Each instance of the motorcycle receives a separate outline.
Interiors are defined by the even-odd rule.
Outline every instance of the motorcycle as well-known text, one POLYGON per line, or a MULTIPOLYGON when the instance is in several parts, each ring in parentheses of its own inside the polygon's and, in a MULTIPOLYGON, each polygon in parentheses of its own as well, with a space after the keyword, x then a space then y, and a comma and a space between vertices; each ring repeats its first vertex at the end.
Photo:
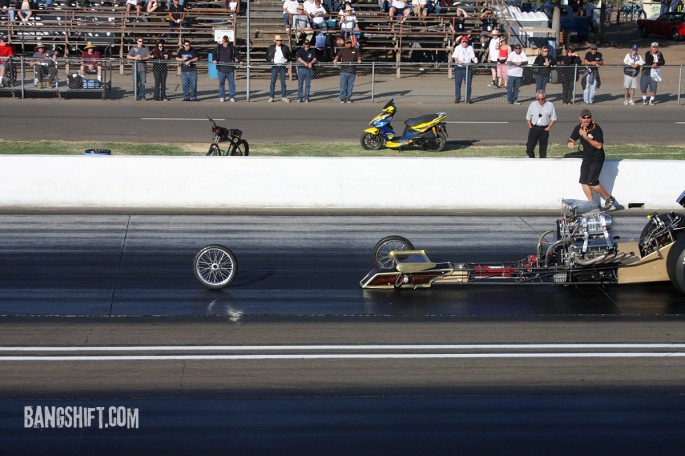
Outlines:
POLYGON ((379 150, 384 146, 390 149, 404 150, 413 147, 418 147, 424 150, 438 152, 443 150, 447 141, 447 131, 445 121, 447 114, 443 112, 424 115, 416 118, 406 119, 405 128, 401 137, 396 135, 391 124, 394 116, 397 111, 394 100, 390 100, 382 109, 381 113, 372 119, 369 124, 372 128, 367 128, 360 138, 361 146, 366 150, 379 150))
POLYGON ((212 124, 212 131, 214 135, 212 142, 206 155, 209 156, 249 156, 249 146, 246 140, 242 139, 242 131, 238 129, 228 129, 217 125, 215 120, 208 116, 207 117, 212 124), (226 149, 222 150, 219 145, 222 142, 229 142, 226 149))

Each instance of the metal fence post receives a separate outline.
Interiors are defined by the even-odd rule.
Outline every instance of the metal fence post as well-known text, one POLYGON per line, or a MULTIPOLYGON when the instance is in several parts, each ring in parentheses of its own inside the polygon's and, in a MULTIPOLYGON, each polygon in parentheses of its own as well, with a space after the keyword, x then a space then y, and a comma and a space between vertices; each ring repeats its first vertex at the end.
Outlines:
POLYGON ((679 74, 678 89, 677 104, 680 105, 681 92, 682 82, 683 65, 681 64, 679 68, 679 74))
POLYGON ((574 70, 574 74, 573 79, 574 82, 573 87, 573 99, 572 97, 573 103, 571 104, 575 104, 576 96, 577 83, 578 79, 577 80, 578 70, 578 65, 575 65, 574 70))
POLYGON ((372 62, 371 71, 371 101, 374 102, 375 100, 375 62, 372 62))

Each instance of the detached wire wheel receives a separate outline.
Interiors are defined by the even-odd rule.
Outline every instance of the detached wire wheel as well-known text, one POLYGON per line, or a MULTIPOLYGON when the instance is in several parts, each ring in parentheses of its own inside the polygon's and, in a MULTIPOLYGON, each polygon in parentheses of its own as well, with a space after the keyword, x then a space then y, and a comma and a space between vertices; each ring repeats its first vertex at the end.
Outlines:
POLYGON ((216 244, 203 247, 195 256, 193 263, 193 271, 196 278, 204 287, 211 289, 220 289, 225 287, 233 281, 237 273, 238 265, 237 259, 231 250, 224 246, 216 244))
POLYGON ((372 260, 375 267, 379 269, 395 269, 395 261, 389 256, 391 251, 399 251, 414 250, 413 244, 406 238, 394 235, 383 238, 374 246, 372 254, 372 260))

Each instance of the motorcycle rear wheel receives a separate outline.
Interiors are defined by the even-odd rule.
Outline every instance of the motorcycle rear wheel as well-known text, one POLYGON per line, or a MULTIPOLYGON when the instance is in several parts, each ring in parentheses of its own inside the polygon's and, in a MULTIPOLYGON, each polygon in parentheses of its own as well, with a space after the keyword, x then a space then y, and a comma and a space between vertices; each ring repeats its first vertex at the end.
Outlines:
POLYGON ((381 136, 370 133, 365 133, 361 136, 360 141, 361 145, 364 150, 380 150, 383 146, 383 140, 381 136))
POLYGON ((399 251, 414 250, 413 244, 407 239, 401 236, 394 235, 392 236, 388 236, 377 242, 372 251, 372 260, 375 267, 379 269, 395 269, 395 262, 389 255, 391 251, 399 251))
POLYGON ((246 140, 241 139, 237 142, 235 146, 232 146, 229 155, 234 156, 248 156, 249 154, 249 145, 246 140))
POLYGON ((217 144, 211 144, 207 153, 206 156, 220 156, 221 154, 221 152, 217 144))
POLYGON ((439 152, 443 150, 446 146, 447 138, 444 133, 440 133, 437 138, 425 142, 424 149, 434 152, 439 152))

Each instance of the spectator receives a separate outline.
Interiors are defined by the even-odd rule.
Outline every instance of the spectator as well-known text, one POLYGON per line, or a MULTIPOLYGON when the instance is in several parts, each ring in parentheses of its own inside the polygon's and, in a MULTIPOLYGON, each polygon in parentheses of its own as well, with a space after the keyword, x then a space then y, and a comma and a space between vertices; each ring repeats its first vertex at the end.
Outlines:
POLYGON ((32 61, 29 64, 33 66, 36 73, 38 88, 42 89, 44 86, 43 81, 47 75, 47 80, 44 87, 53 88, 57 73, 57 65, 54 59, 56 55, 54 51, 50 54, 46 52, 44 44, 41 43, 36 46, 36 50, 32 57, 32 61))
POLYGON ((6 13, 8 18, 8 21, 10 24, 15 22, 15 6, 13 0, 0 0, 0 5, 2 9, 2 11, 6 13))
POLYGON ((478 62, 473 47, 469 43, 468 36, 461 36, 460 44, 455 47, 452 57, 453 61, 456 65, 454 68, 455 90, 455 103, 460 103, 461 99, 461 90, 462 82, 466 79, 466 103, 472 103, 471 94, 471 83, 473 74, 473 70, 470 64, 478 62))
POLYGON ((481 26, 482 30, 486 32, 492 32, 496 27, 497 23, 495 17, 494 19, 493 10, 489 7, 487 7, 482 10, 481 16, 480 14, 481 26))
POLYGON ((389 13, 390 3, 391 5, 391 0, 378 0, 378 3, 380 8, 383 13, 389 13))
POLYGON ((297 14, 297 10, 299 3, 295 0, 285 0, 283 3, 283 17, 285 28, 289 31, 292 22, 291 17, 297 14))
POLYGON ((500 32, 496 29, 492 31, 492 36, 489 42, 488 47, 488 60, 491 66, 492 83, 490 87, 498 88, 499 86, 497 78, 497 64, 499 57, 499 48, 501 43, 500 32))
POLYGON ((411 5, 414 12, 415 16, 419 18, 423 17, 427 17, 429 13, 429 8, 428 10, 429 5, 428 0, 412 0, 411 5))
POLYGON ((624 87, 625 91, 624 96, 624 105, 634 105, 634 100, 633 100, 638 83, 638 75, 640 71, 640 67, 644 65, 644 61, 638 53, 638 45, 634 43, 631 47, 631 51, 625 56, 623 62, 625 66, 624 69, 624 87))
POLYGON ((507 87, 508 85, 507 97, 509 104, 521 104, 518 100, 519 92, 523 78, 523 66, 527 65, 528 61, 528 57, 524 53, 520 44, 516 44, 514 47, 514 52, 510 53, 507 59, 507 64, 509 65, 507 73, 508 77, 507 87))
POLYGON ((15 7, 16 11, 20 18, 21 22, 28 22, 28 19, 32 17, 32 10, 38 10, 39 8, 38 3, 34 0, 18 0, 15 7))
POLYGON ((356 14, 356 13, 348 2, 345 7, 345 10, 340 12, 339 18, 340 24, 340 29, 343 33, 343 38, 348 39, 352 34, 355 37, 352 42, 355 48, 357 44, 361 35, 356 14))
POLYGON ((567 142, 567 146, 571 149, 575 147, 576 141, 580 140, 582 146, 583 156, 580 173, 580 177, 579 182, 588 201, 594 201, 593 191, 598 193, 605 201, 603 208, 605 210, 611 209, 615 202, 615 198, 608 193, 600 184, 599 179, 605 158, 605 154, 603 148, 604 141, 603 132, 600 126, 593 121, 591 112, 587 109, 583 109, 580 114, 580 124, 575 127, 570 136, 567 142))
POLYGON ((217 68, 219 80, 219 102, 225 102, 225 82, 228 81, 230 102, 235 102, 235 81, 234 77, 235 73, 235 63, 242 63, 239 51, 230 40, 228 36, 223 36, 221 43, 217 45, 213 57, 213 63, 217 64, 217 68))
POLYGON ((314 29, 327 30, 327 25, 325 17, 327 13, 326 10, 321 3, 321 0, 315 0, 314 6, 311 10, 307 11, 311 20, 312 26, 314 29))
POLYGON ((297 43, 300 44, 306 41, 311 42, 314 34, 311 26, 309 17, 304 11, 304 5, 297 5, 297 12, 292 18, 292 26, 295 33, 295 38, 297 43))
POLYGON ((665 60, 662 53, 658 50, 659 46, 658 42, 652 42, 650 51, 646 52, 642 69, 640 84, 642 95, 643 105, 655 105, 657 100, 655 100, 658 82, 661 81, 661 72, 659 67, 665 64, 665 60), (650 92, 650 98, 648 103, 647 101, 647 92, 648 88, 650 92))
POLYGON ((313 68, 317 61, 317 57, 316 50, 311 48, 309 42, 305 41, 302 47, 298 49, 296 56, 297 62, 299 63, 297 71, 298 83, 298 102, 309 103, 311 81, 313 73, 313 68))
POLYGON ((136 12, 137 19, 140 15, 142 8, 142 1, 140 0, 126 0, 126 16, 130 15, 131 10, 135 8, 136 12))
POLYGON ((594 101, 596 90, 600 88, 601 82, 599 71, 599 67, 604 63, 602 54, 598 52, 598 48, 596 44, 591 44, 590 51, 586 53, 583 63, 586 66, 585 73, 582 80, 582 84, 584 91, 583 95, 585 104, 592 104, 594 101))
POLYGON ((533 71, 536 84, 536 91, 544 91, 548 82, 549 82, 551 71, 551 67, 556 65, 556 59, 550 55, 549 48, 545 46, 541 49, 541 53, 536 58, 534 62, 534 67, 533 71))
POLYGON ((389 10, 389 16, 391 20, 394 20, 398 14, 403 16, 401 20, 403 22, 410 16, 411 12, 411 7, 409 7, 405 1, 401 0, 392 0, 391 6, 389 10))
POLYGON ((181 73, 182 87, 184 96, 183 101, 198 101, 197 96, 197 72, 196 63, 199 59, 199 55, 195 49, 191 47, 190 41, 184 40, 183 46, 178 50, 176 60, 181 62, 181 73))
POLYGON ((231 13, 238 14, 240 14, 241 2, 240 0, 228 0, 225 5, 227 10, 231 13))
POLYGON ((509 55, 511 51, 511 47, 508 45, 506 37, 501 37, 498 52, 497 64, 497 68, 498 88, 507 88, 507 71, 508 67, 506 63, 509 55))
POLYGON ((579 70, 578 67, 582 62, 576 52, 570 48, 565 48, 564 55, 561 61, 561 65, 558 69, 559 80, 562 86, 562 96, 563 104, 569 104, 573 102, 573 91, 579 70))
POLYGON ((345 42, 345 48, 340 49, 333 60, 334 64, 340 62, 344 64, 340 70, 340 95, 341 103, 352 103, 352 97, 355 79, 356 77, 356 68, 355 64, 361 64, 362 62, 360 51, 352 46, 352 41, 349 37, 345 42))
POLYGON ((84 48, 81 57, 80 75, 83 77, 89 74, 96 74, 99 81, 102 81, 102 68, 101 53, 96 48, 90 40, 84 48))
POLYGON ((178 0, 172 0, 172 4, 168 8, 168 14, 167 19, 169 23, 170 28, 178 27, 179 29, 187 26, 185 9, 183 4, 178 0))
POLYGON ((159 0, 150 0, 147 4, 146 9, 146 13, 151 14, 157 12, 159 9, 161 12, 159 0))
POLYGON ((536 101, 531 102, 526 115, 526 119, 529 130, 526 151, 529 158, 535 158, 534 149, 539 142, 539 158, 546 158, 549 135, 550 131, 557 119, 555 109, 553 103, 546 100, 546 93, 541 90, 536 92, 536 101))
POLYGON ((159 40, 151 53, 153 61, 152 69, 154 80, 154 100, 159 101, 169 101, 166 95, 166 83, 168 74, 169 62, 171 58, 171 53, 165 46, 165 40, 159 40))
POLYGON ((11 66, 11 59, 14 55, 12 47, 7 43, 8 37, 3 34, 0 38, 0 88, 7 82, 5 79, 6 71, 11 71, 10 64, 11 66))
POLYGON ((286 79, 286 65, 290 60, 292 55, 288 46, 282 44, 281 35, 274 35, 274 43, 268 48, 267 53, 266 60, 272 64, 271 74, 269 103, 274 101, 276 79, 280 77, 282 102, 287 102, 291 101, 287 98, 286 79))
POLYGON ((126 58, 133 61, 132 73, 134 85, 134 89, 136 100, 143 101, 145 100, 145 89, 147 66, 146 61, 151 58, 151 54, 149 48, 144 45, 144 41, 142 37, 136 39, 136 45, 131 48, 126 58))
POLYGON ((459 34, 465 32, 465 20, 468 16, 465 10, 460 7, 458 7, 456 11, 456 15, 455 16, 450 24, 453 34, 459 34))

